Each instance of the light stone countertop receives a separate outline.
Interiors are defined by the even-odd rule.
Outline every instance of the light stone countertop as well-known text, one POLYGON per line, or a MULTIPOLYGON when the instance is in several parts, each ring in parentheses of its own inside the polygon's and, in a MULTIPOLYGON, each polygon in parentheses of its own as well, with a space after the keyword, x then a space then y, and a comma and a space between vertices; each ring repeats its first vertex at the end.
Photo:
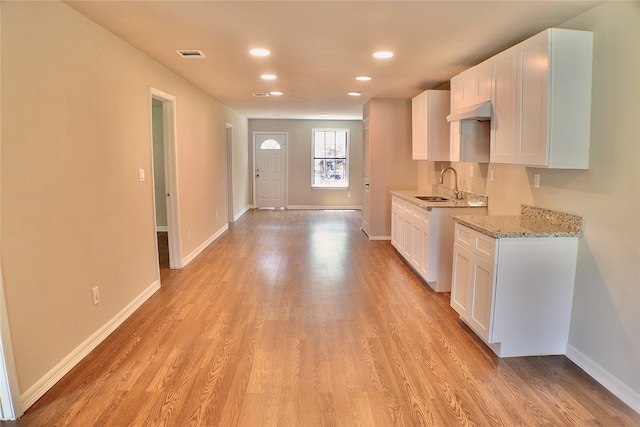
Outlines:
POLYGON ((464 191, 460 191, 462 200, 454 200, 455 195, 452 189, 439 185, 434 185, 432 191, 418 190, 403 190, 391 191, 391 194, 399 197, 413 204, 426 209, 430 211, 434 208, 486 208, 488 204, 487 196, 464 191), (448 199, 447 201, 433 202, 420 200, 415 196, 440 196, 448 199))
POLYGON ((581 237, 583 233, 583 217, 527 205, 522 205, 521 215, 495 216, 484 216, 458 215, 454 216, 454 221, 494 238, 519 238, 564 237, 581 237))

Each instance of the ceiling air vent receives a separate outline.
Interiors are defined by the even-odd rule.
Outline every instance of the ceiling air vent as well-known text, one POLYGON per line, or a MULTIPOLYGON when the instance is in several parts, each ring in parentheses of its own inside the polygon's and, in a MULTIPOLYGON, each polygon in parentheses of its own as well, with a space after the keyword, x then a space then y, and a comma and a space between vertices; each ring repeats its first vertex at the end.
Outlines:
POLYGON ((186 58, 206 58, 206 56, 199 50, 178 50, 176 51, 181 57, 186 58))
POLYGON ((265 98, 269 97, 269 94, 267 93, 253 93, 253 96, 259 98, 265 98))

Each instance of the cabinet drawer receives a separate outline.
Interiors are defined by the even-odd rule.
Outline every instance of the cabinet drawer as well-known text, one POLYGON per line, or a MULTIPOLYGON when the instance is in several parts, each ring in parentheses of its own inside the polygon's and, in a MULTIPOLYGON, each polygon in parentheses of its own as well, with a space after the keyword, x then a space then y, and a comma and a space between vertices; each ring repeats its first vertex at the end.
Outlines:
POLYGON ((472 250, 473 245, 472 244, 474 240, 474 232, 470 229, 461 225, 456 223, 455 228, 455 239, 454 243, 458 244, 464 248, 468 250, 472 250))
POLYGON ((495 256, 495 239, 460 224, 456 223, 455 230, 454 243, 459 245, 464 248, 471 251, 484 259, 493 263, 495 256))
POLYGON ((422 209, 422 223, 427 227, 429 226, 430 222, 430 211, 426 209, 422 209))
POLYGON ((480 233, 473 231, 474 235, 474 245, 473 252, 481 256, 489 261, 493 262, 494 258, 495 250, 495 239, 480 233))
POLYGON ((423 209, 420 207, 413 205, 411 205, 411 212, 412 217, 418 220, 421 220, 422 216, 423 209))

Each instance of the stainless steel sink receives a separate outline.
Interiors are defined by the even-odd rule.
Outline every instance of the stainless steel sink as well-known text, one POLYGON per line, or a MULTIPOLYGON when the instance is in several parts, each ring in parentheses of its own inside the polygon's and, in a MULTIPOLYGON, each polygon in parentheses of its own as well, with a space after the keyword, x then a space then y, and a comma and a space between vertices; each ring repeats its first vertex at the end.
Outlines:
POLYGON ((439 196, 415 196, 416 198, 424 201, 433 202, 441 202, 448 201, 449 199, 439 196))

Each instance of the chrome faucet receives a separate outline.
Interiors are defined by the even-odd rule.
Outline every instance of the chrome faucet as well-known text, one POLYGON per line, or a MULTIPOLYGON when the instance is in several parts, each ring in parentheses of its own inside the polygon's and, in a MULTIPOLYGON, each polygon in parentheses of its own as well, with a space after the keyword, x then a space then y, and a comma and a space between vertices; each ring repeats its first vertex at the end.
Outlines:
POLYGON ((454 190, 455 200, 459 200, 460 198, 460 193, 458 188, 458 184, 457 171, 452 167, 447 167, 443 169, 442 169, 440 177, 439 184, 443 184, 444 174, 447 170, 449 170, 453 172, 455 180, 455 186, 454 190))

